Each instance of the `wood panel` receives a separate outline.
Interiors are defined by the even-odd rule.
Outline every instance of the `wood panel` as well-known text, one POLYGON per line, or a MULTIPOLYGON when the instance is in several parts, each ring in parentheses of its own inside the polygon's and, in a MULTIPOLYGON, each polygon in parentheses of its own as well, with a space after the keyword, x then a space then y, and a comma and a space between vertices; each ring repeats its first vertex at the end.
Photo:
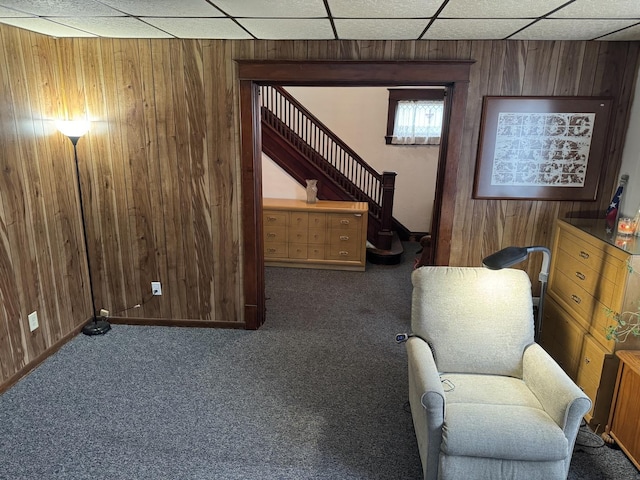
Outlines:
MULTIPOLYGON (((176 321, 191 325, 258 326, 260 312, 244 313, 244 295, 265 295, 244 278, 242 265, 254 261, 253 269, 260 271, 262 259, 243 235, 244 226, 257 220, 256 208, 242 204, 241 180, 248 175, 260 197, 260 167, 241 170, 241 157, 249 147, 240 133, 240 117, 252 112, 240 110, 240 95, 251 95, 238 79, 236 60, 474 60, 455 184, 455 198, 445 198, 453 226, 448 262, 452 265, 479 265, 483 257, 506 245, 534 243, 550 246, 552 219, 567 212, 600 211, 606 206, 617 179, 638 62, 638 43, 621 42, 447 41, 225 41, 211 40, 55 39, 1 25, 0 118, 0 272, 0 386, 7 385, 64 338, 68 338, 92 313, 70 142, 54 130, 52 119, 87 114, 94 122, 91 130, 78 144, 88 230, 88 240, 96 307, 118 312, 119 322, 131 318, 141 324, 176 321), (483 95, 612 95, 616 101, 608 158, 597 202, 538 202, 475 200, 471 197, 483 95), (25 316, 35 309, 40 313, 41 329, 30 334, 25 316), (150 281, 162 281, 163 297, 151 297, 150 281)), ((522 265, 536 282, 539 259, 522 265)))

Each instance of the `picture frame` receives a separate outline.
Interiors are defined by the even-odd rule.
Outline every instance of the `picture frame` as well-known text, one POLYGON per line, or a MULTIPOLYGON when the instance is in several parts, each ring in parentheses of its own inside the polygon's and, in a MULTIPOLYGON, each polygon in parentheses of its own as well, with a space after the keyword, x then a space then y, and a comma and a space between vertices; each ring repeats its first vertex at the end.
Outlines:
POLYGON ((596 201, 599 180, 606 150, 613 99, 609 97, 510 97, 484 96, 473 192, 473 199, 507 199, 573 201, 596 201))

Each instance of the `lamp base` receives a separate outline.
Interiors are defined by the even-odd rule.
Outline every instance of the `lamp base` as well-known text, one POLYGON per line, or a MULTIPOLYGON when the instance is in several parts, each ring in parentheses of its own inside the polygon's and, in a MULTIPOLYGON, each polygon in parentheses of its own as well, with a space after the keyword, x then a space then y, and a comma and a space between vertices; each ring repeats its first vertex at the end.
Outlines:
POLYGON ((82 329, 83 334, 92 336, 95 335, 102 335, 108 332, 111 328, 110 323, 104 320, 95 320, 97 321, 92 321, 85 325, 82 329))

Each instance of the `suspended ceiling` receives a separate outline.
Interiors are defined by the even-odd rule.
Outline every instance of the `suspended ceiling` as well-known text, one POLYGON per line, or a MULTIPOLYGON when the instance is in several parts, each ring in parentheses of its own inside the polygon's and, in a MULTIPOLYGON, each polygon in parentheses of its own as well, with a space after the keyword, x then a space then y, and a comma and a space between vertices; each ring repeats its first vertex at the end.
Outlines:
POLYGON ((171 38, 309 40, 477 40, 482 39, 640 41, 640 0, 99 0, 0 0, 0 22, 55 37, 171 38))

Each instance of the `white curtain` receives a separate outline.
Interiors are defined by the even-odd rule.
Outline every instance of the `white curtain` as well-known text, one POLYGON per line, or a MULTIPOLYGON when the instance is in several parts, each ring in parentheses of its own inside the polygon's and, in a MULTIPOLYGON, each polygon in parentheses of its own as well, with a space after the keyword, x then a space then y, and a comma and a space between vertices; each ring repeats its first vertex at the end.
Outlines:
POLYGON ((417 101, 399 101, 397 105, 395 117, 392 144, 440 144, 440 139, 442 126, 443 106, 443 101, 433 100, 419 100, 417 101))

